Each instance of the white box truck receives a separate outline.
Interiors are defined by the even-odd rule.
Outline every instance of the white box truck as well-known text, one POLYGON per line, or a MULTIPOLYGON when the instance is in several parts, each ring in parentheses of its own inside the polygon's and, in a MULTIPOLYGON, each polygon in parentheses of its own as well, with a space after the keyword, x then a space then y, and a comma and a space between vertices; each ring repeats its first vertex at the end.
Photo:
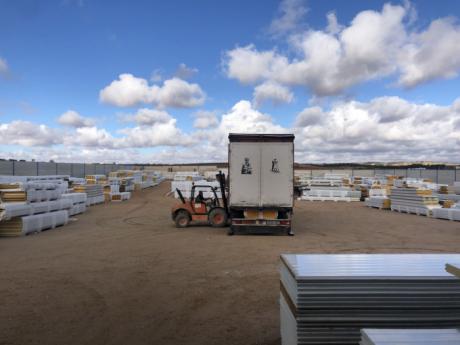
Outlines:
POLYGON ((291 224, 294 200, 294 134, 240 134, 230 133, 229 138, 229 199, 228 203, 231 222, 229 232, 230 236, 241 231, 248 232, 267 233, 284 232, 289 235, 293 235, 291 224))

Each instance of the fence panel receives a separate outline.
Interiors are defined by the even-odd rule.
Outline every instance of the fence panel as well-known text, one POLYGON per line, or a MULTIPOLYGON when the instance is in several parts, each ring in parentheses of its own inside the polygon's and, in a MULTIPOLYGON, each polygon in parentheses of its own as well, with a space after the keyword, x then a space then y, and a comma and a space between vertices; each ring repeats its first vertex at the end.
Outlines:
POLYGON ((56 163, 50 162, 39 162, 37 167, 38 175, 41 176, 51 175, 55 175, 57 174, 56 163))
POLYGON ((0 161, 0 175, 14 175, 13 164, 13 162, 11 161, 0 161))

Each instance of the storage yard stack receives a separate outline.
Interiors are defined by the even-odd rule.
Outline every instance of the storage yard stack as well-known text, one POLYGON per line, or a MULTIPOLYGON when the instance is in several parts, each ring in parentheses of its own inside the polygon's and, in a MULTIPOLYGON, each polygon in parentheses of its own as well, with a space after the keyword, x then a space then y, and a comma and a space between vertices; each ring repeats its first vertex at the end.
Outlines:
POLYGON ((281 277, 280 310, 282 345, 307 344, 325 345, 329 344, 358 345, 361 337, 360 330, 364 328, 420 328, 424 329, 439 328, 460 328, 460 280, 444 270, 447 262, 460 262, 460 254, 362 254, 324 255, 315 255, 282 255, 280 273, 281 277))
MULTIPOLYGON (((179 189, 185 198, 190 198, 191 194, 191 190, 193 185, 197 185, 210 186, 214 187, 219 188, 220 184, 216 181, 208 181, 204 179, 204 177, 197 172, 180 172, 176 173, 172 182, 171 183, 171 192, 175 194, 175 198, 180 198, 176 190, 179 189)), ((201 190, 206 198, 212 197, 211 193, 208 188, 201 190)), ((198 187, 196 190, 196 195, 200 190, 198 187)))
POLYGON ((108 184, 108 179, 106 175, 102 175, 86 175, 85 179, 87 184, 99 184, 104 185, 108 184))
POLYGON ((375 208, 384 209, 390 209, 391 203, 390 199, 387 195, 387 190, 379 186, 375 186, 368 190, 369 197, 365 199, 365 202, 366 206, 375 208))
MULTIPOLYGON (((191 190, 193 185, 200 186, 210 186, 217 189, 216 190, 217 195, 220 195, 220 184, 216 181, 198 180, 193 182, 191 181, 171 181, 171 190, 174 194, 175 198, 179 198, 179 194, 177 192, 176 188, 180 190, 184 198, 191 198, 191 190)), ((201 191, 205 198, 209 198, 214 197, 212 191, 208 188, 202 188, 197 187, 195 190, 195 197, 201 191)))
POLYGON ((363 329, 361 332, 362 336, 360 345, 420 345, 426 344, 435 345, 449 345, 460 344, 460 331, 457 329, 363 329))
POLYGON ((61 198, 64 187, 67 188, 66 184, 51 180, 51 182, 44 181, 39 181, 8 183, 2 183, 0 186, 0 236, 21 236, 66 224, 68 221, 68 210, 72 208, 72 204, 71 200, 61 198))
POLYGON ((84 185, 77 185, 73 188, 76 193, 86 193, 87 197, 86 204, 87 206, 91 206, 97 204, 103 203, 105 200, 103 188, 103 185, 97 184, 86 184, 84 185))
POLYGON ((72 216, 86 212, 87 193, 68 193, 61 196, 63 197, 61 198, 71 200, 72 204, 71 208, 68 210, 69 216, 72 216))
POLYGON ((118 191, 119 192, 130 192, 134 191, 134 179, 132 176, 128 176, 128 171, 115 171, 117 172, 113 172, 109 173, 109 181, 110 185, 119 186, 114 189, 114 192, 118 191))
POLYGON ((350 185, 350 179, 346 175, 338 174, 326 174, 322 177, 317 177, 310 179, 300 178, 298 182, 300 183, 302 192, 300 200, 315 201, 359 201, 361 197, 361 190, 355 190, 354 185, 350 185))
POLYGON ((452 206, 446 207, 446 205, 442 208, 436 208, 432 210, 432 215, 434 218, 445 219, 455 221, 460 221, 460 203, 457 203, 452 206))
POLYGON ((437 197, 433 196, 432 190, 427 189, 415 188, 392 188, 390 197, 391 203, 391 210, 400 212, 411 213, 420 215, 432 216, 432 210, 436 208, 440 208, 439 201, 437 197))

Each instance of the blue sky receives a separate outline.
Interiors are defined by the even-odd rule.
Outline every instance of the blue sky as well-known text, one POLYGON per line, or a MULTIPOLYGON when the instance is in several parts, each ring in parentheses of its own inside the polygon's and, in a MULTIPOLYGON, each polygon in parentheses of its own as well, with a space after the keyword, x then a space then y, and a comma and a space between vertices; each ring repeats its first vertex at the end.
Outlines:
POLYGON ((176 162, 225 160, 225 145, 229 131, 258 132, 294 132, 296 136, 296 160, 304 162, 393 160, 413 160, 460 161, 460 82, 458 75, 460 68, 459 28, 460 3, 452 1, 398 1, 390 3, 383 1, 225 1, 123 1, 59 0, 54 1, 0 1, 0 156, 7 158, 67 161, 141 161, 176 162), (119 83, 121 74, 131 75, 119 83), (332 15, 338 23, 330 27, 332 15))

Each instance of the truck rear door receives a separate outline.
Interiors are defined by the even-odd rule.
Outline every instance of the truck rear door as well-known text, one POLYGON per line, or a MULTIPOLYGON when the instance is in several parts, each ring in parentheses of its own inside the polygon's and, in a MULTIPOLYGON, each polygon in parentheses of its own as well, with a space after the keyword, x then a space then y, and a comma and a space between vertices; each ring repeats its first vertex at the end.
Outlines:
POLYGON ((235 142, 230 144, 230 170, 229 174, 230 178, 230 202, 231 206, 258 207, 260 202, 260 143, 235 142))
POLYGON ((261 146, 261 206, 266 207, 274 206, 277 207, 293 207, 293 144, 286 142, 277 142, 275 143, 264 143, 261 146))

